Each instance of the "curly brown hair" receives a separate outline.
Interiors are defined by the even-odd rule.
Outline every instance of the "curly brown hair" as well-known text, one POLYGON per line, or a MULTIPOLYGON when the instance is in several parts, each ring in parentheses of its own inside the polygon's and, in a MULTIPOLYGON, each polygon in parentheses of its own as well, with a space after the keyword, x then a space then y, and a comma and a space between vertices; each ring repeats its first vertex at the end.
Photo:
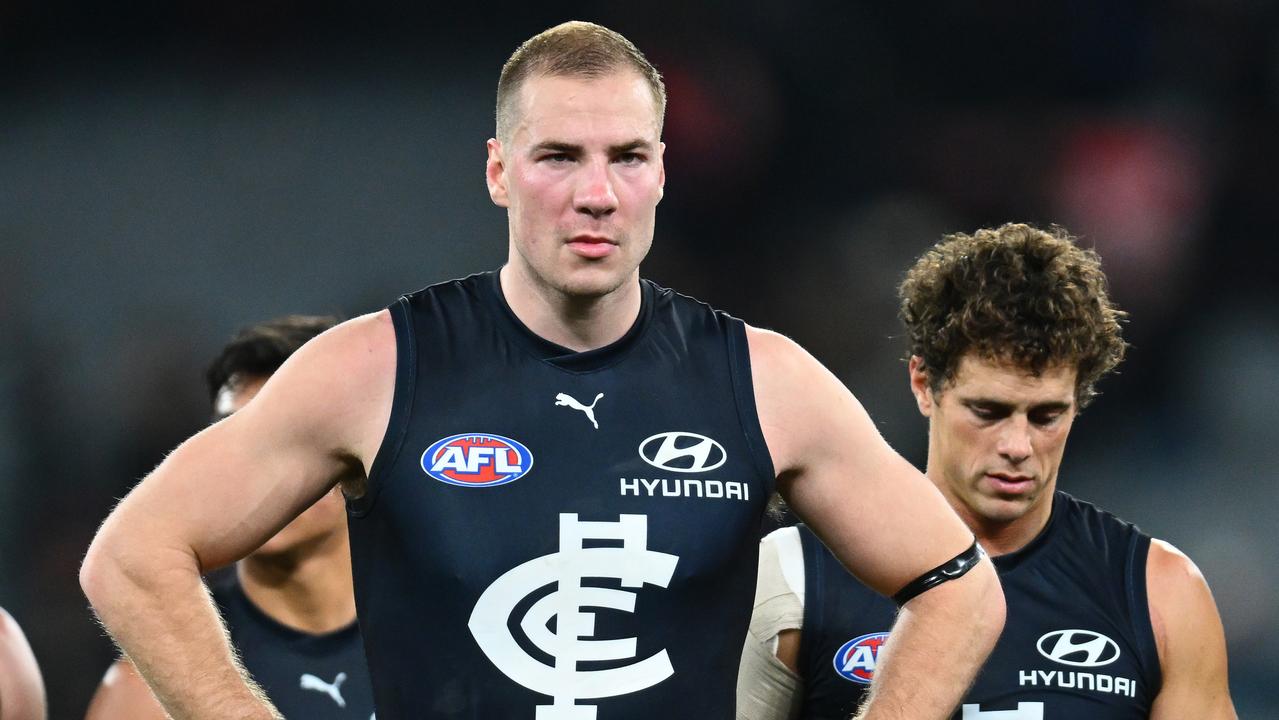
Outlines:
POLYGON ((962 356, 972 351, 987 359, 1010 361, 1036 374, 1057 363, 1073 363, 1077 369, 1075 400, 1081 410, 1095 397, 1095 383, 1123 359, 1126 348, 1119 323, 1127 315, 1111 303, 1098 254, 1078 246, 1074 237, 1058 226, 1045 231, 1026 224, 1009 223, 995 229, 982 229, 970 235, 960 233, 948 235, 918 259, 899 287, 900 315, 907 329, 910 355, 920 357, 935 394, 953 377, 962 356))

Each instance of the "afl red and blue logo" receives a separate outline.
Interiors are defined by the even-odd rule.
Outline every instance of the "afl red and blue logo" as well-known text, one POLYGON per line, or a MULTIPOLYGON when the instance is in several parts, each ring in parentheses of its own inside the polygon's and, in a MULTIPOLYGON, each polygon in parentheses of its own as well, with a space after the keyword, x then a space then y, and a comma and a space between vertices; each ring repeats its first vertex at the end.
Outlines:
POLYGON ((889 636, 889 632, 877 632, 860 636, 848 641, 838 649, 833 660, 834 669, 843 678, 861 684, 870 684, 873 678, 878 656, 883 645, 889 636))
POLYGON ((533 456, 529 449, 517 441, 502 436, 483 433, 468 433, 450 436, 437 441, 422 454, 420 465, 427 475, 444 483, 464 487, 491 487, 510 483, 526 475, 533 467, 533 456))

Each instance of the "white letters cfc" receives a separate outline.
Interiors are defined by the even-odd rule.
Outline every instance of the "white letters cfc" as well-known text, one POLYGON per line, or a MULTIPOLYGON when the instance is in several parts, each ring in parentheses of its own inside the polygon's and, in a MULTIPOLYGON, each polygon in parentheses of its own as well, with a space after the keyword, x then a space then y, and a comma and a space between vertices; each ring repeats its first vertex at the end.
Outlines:
POLYGON ((502 575, 487 588, 476 603, 467 625, 482 651, 499 670, 518 684, 552 698, 552 704, 536 706, 536 720, 595 720, 598 707, 576 704, 577 700, 609 697, 632 693, 656 685, 674 673, 665 649, 637 662, 615 668, 578 671, 578 662, 615 661, 636 658, 637 638, 589 640, 595 633, 595 614, 582 609, 589 606, 634 613, 636 593, 616 589, 582 586, 582 578, 618 578, 624 588, 640 588, 646 583, 666 588, 679 560, 678 556, 647 550, 647 516, 622 514, 616 522, 582 522, 576 514, 560 514, 560 551, 525 562, 502 575), (535 647, 555 659, 550 667, 522 649, 507 626, 512 610, 528 595, 552 583, 556 589, 533 604, 518 624, 535 647), (584 547, 584 540, 621 540, 622 547, 584 547), (557 621, 554 633, 547 625, 552 617, 557 621))

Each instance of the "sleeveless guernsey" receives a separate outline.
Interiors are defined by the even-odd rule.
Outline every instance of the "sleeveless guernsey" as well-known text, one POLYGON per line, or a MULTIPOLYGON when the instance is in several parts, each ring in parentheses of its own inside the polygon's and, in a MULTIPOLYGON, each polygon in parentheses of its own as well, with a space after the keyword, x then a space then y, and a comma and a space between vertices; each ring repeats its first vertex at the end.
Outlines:
MULTIPOLYGON (((1150 538, 1133 526, 1088 503, 1057 492, 1048 526, 1028 545, 1017 552, 993 558, 1006 597, 1007 615, 1003 634, 954 717, 964 720, 1114 720, 1147 717, 1162 680, 1147 603, 1145 570, 1150 538)), ((849 575, 809 529, 800 525, 805 571, 805 607, 799 660, 804 692, 802 719, 843 720, 855 710, 872 677, 877 653, 895 618, 896 606, 849 575)))
POLYGON ((238 651, 247 670, 285 717, 312 720, 370 720, 374 715, 373 696, 359 630, 355 623, 331 633, 313 635, 284 626, 269 617, 246 597, 233 572, 211 582, 211 592, 227 623, 233 645, 238 651))
POLYGON ((443 718, 556 720, 666 718, 731 719, 741 642, 749 623, 756 569, 757 531, 774 476, 756 415, 744 324, 688 298, 642 280, 642 312, 623 338, 606 347, 580 354, 546 341, 523 326, 505 304, 495 271, 429 287, 390 306, 399 352, 391 423, 370 475, 368 493, 349 505, 356 599, 381 720, 443 718))

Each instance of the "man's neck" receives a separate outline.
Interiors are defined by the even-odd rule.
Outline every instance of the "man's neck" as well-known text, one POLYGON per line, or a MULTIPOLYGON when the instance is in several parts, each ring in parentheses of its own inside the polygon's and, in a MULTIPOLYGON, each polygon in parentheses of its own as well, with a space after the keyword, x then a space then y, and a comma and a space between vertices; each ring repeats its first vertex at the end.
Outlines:
POLYGON ((509 262, 500 272, 501 289, 507 303, 519 321, 539 337, 577 352, 582 352, 606 346, 622 338, 631 328, 640 313, 642 298, 638 275, 628 279, 614 291, 599 296, 574 296, 555 289, 529 276, 528 272, 509 262))
POLYGON ((288 627, 312 634, 333 632, 351 624, 356 617, 350 559, 349 542, 344 535, 319 547, 308 547, 294 553, 269 556, 250 555, 236 565, 237 576, 246 595, 252 603, 274 620, 288 627))
MULTIPOLYGON (((970 516, 971 513, 959 512, 961 516, 968 525, 983 548, 992 556, 1001 556, 1019 551, 1037 537, 1047 524, 1049 514, 1044 514, 1041 519, 1037 508, 1016 520, 1005 522, 992 522, 970 516)), ((1051 511, 1050 503, 1046 510, 1051 511)))
POLYGON ((1055 492, 1055 480, 1045 486, 1033 507, 1020 517, 1009 521, 992 521, 978 515, 948 492, 945 482, 934 475, 941 471, 930 465, 925 474, 938 488, 956 513, 970 529, 977 540, 990 556, 1006 555, 1021 550, 1039 535, 1048 524, 1051 514, 1055 492))

